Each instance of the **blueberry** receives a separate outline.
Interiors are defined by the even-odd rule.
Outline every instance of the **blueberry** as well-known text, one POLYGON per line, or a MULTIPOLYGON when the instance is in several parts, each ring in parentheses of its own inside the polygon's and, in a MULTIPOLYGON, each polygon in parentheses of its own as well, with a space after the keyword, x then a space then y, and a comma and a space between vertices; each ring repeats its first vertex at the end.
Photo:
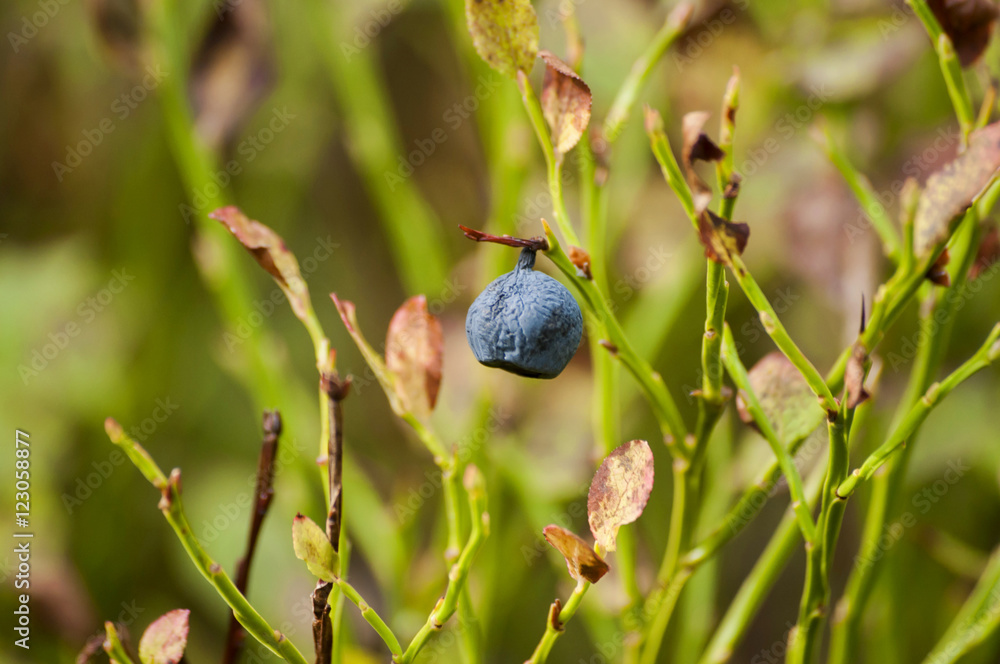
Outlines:
POLYGON ((469 344, 478 361, 486 366, 499 368, 523 376, 537 378, 554 378, 563 370, 575 353, 581 341, 583 324, 582 315, 577 302, 562 284, 545 274, 534 271, 535 250, 523 249, 514 270, 497 278, 478 296, 469 309, 466 322, 466 331, 469 344))

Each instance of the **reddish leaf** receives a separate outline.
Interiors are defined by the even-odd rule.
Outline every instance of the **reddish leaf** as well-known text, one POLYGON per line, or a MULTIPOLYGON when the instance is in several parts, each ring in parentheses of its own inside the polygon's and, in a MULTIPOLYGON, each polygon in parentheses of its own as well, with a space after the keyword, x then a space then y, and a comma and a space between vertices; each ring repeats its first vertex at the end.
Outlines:
MULTIPOLYGON (((768 420, 776 431, 779 440, 786 446, 805 437, 814 430, 823 417, 823 411, 814 394, 797 368, 780 351, 775 351, 760 359, 748 372, 750 383, 768 420)), ((753 424, 753 418, 747 410, 744 398, 737 394, 737 408, 741 419, 748 424, 753 424)))
POLYGON ((598 543, 607 551, 615 550, 617 533, 620 526, 633 522, 642 514, 653 487, 654 477, 653 453, 644 440, 633 440, 618 447, 605 458, 592 480, 588 496, 588 519, 591 531, 598 543))
POLYGON ((190 75, 190 92, 196 131, 204 142, 216 149, 232 143, 239 133, 240 128, 271 89, 274 78, 274 69, 269 32, 269 20, 262 0, 241 0, 237 2, 226 2, 221 10, 212 12, 213 22, 193 58, 190 75))
POLYGON ((311 310, 311 305, 308 288, 300 273, 299 266, 293 253, 288 250, 282 238, 267 226, 249 218, 236 206, 228 206, 214 211, 208 216, 221 222, 254 257, 260 265, 272 275, 284 291, 288 298, 294 312, 300 320, 305 320, 311 310))
POLYGON ((560 157, 574 147, 583 135, 589 123, 591 116, 592 95, 588 86, 571 67, 549 51, 543 50, 537 54, 546 64, 546 68, 542 92, 540 100, 545 118, 551 129, 553 147, 556 153, 560 157))
POLYGON ((584 579, 591 583, 595 583, 603 577, 609 570, 607 563, 582 539, 570 531, 556 525, 548 525, 543 530, 546 540, 564 556, 570 576, 577 580, 584 579))
POLYGON ((929 178, 919 201, 914 225, 914 250, 917 258, 925 258, 950 237, 955 225, 979 194, 990 182, 994 174, 1000 166, 1000 123, 993 123, 972 133, 968 149, 929 178))
POLYGON ((962 66, 967 67, 974 63, 986 49, 998 14, 997 8, 992 0, 928 0, 928 4, 944 31, 951 40, 962 66))
POLYGON ((950 254, 946 248, 938 257, 928 270, 926 274, 927 279, 933 283, 940 286, 947 287, 951 285, 951 280, 946 268, 950 261, 950 254))
POLYGON ((443 346, 443 334, 441 325, 437 318, 428 312, 426 298, 422 295, 410 298, 396 311, 389 324, 386 341, 386 366, 394 375, 395 392, 407 409, 422 418, 429 416, 435 406, 442 374, 443 346))
POLYGON ((139 658, 143 664, 177 664, 183 657, 187 642, 189 627, 188 621, 190 611, 186 609, 176 609, 166 613, 149 625, 141 637, 139 645, 139 658))

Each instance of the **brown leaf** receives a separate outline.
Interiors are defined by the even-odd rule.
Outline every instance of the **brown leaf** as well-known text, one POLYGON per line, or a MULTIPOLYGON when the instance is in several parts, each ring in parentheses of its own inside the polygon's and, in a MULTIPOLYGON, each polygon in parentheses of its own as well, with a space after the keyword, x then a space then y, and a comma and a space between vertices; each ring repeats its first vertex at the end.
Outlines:
POLYGON ((588 86, 570 66, 549 51, 543 50, 537 54, 547 64, 540 100, 544 116, 551 129, 553 148, 558 157, 563 155, 573 148, 584 134, 591 118, 592 95, 588 86))
POLYGON ((694 162, 699 161, 718 161, 724 158, 725 154, 702 130, 710 114, 704 111, 687 113, 683 119, 683 142, 682 157, 686 175, 694 198, 695 212, 700 213, 708 207, 712 197, 711 189, 700 177, 694 169, 694 162))
POLYGON ((249 218, 236 206, 228 206, 211 212, 209 217, 221 222, 252 255, 263 268, 273 276, 288 298, 294 312, 300 320, 305 320, 311 309, 311 304, 308 288, 300 273, 297 261, 293 253, 288 250, 282 238, 267 226, 249 218))
POLYGON ((986 232, 981 240, 976 259, 969 272, 969 280, 977 279, 984 272, 989 269, 1000 260, 1000 234, 996 225, 992 224, 986 232))
POLYGON ((467 25, 477 52, 493 69, 511 78, 516 78, 519 71, 530 73, 538 50, 539 26, 536 14, 530 0, 466 0, 467 25))
MULTIPOLYGON (((807 436, 814 430, 823 417, 823 410, 803 376, 784 354, 777 350, 760 359, 748 372, 750 383, 765 415, 774 428, 779 440, 786 446, 807 436)), ((746 407, 742 394, 737 394, 737 407, 740 418, 747 424, 753 424, 753 419, 746 407)))
POLYGON ((570 245, 568 252, 568 256, 570 260, 578 270, 578 274, 588 279, 592 279, 591 264, 591 260, 588 252, 581 248, 570 245))
POLYGON ((187 642, 189 627, 188 621, 190 611, 186 609, 176 609, 166 613, 149 625, 141 637, 139 645, 139 658, 143 664, 177 664, 183 657, 187 642))
POLYGON ((425 295, 410 297, 396 312, 389 323, 386 341, 386 366, 395 376, 395 391, 407 409, 422 419, 428 417, 435 407, 442 374, 443 348, 443 332, 439 320, 428 312, 425 295))
POLYGON ((212 23, 192 60, 189 88, 196 130, 203 141, 215 150, 233 144, 243 123, 251 116, 257 105, 269 92, 275 78, 268 17, 262 0, 241 0, 237 2, 227 2, 220 10, 212 12, 212 23))
POLYGON ((87 0, 85 9, 93 22, 101 43, 114 61, 126 69, 137 70, 141 60, 142 8, 138 0, 87 0))
POLYGON ((90 637, 76 657, 75 664, 87 664, 96 657, 101 650, 106 637, 103 632, 94 635, 90 637))
POLYGON ((944 243, 952 233, 955 225, 977 196, 990 182, 992 177, 1000 166, 1000 121, 973 132, 968 149, 929 178, 919 200, 914 226, 914 250, 917 258, 925 258, 937 247, 944 243))
POLYGON ((741 256, 748 242, 750 231, 748 224, 727 221, 710 210, 706 209, 699 214, 699 237, 705 249, 705 254, 708 258, 733 268, 733 255, 741 256))
POLYGON ((852 354, 846 366, 844 378, 845 387, 847 394, 847 405, 851 410, 871 397, 864 385, 866 373, 867 354, 864 348, 860 343, 856 343, 852 350, 852 354))
POLYGON ((545 539, 562 554, 566 562, 570 576, 576 580, 584 579, 591 583, 597 583, 609 570, 609 566, 585 541, 570 531, 556 525, 548 525, 543 530, 545 539))
POLYGON ((974 63, 986 49, 998 14, 997 8, 992 0, 928 0, 928 4, 944 31, 951 40, 962 66, 967 67, 974 63))
POLYGON ((620 526, 633 522, 642 514, 653 487, 654 479, 654 464, 652 452, 647 442, 642 440, 633 440, 618 447, 607 456, 598 469, 591 483, 588 495, 588 519, 591 531, 597 542, 607 551, 615 551, 617 533, 620 526))

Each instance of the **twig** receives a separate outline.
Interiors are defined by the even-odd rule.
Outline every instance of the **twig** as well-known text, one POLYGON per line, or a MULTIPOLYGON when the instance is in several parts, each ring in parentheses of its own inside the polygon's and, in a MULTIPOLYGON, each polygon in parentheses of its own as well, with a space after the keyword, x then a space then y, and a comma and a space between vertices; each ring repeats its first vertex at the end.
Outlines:
MULTIPOLYGON (((339 554, 343 512, 342 468, 343 464, 343 416, 341 403, 346 397, 350 388, 350 379, 341 380, 335 371, 321 374, 320 390, 327 395, 329 431, 327 450, 328 488, 329 502, 326 523, 326 534, 334 550, 339 554)), ((328 600, 333 589, 338 583, 319 580, 311 596, 314 616, 312 627, 317 664, 330 664, 334 638, 334 626, 330 617, 331 608, 328 600)))
MULTIPOLYGON (((242 594, 246 595, 250 567, 253 559, 260 530, 273 498, 274 461, 277 453, 282 424, 280 413, 275 411, 264 411, 263 420, 264 438, 259 456, 255 490, 256 503, 251 522, 245 554, 237 564, 235 586, 242 594)), ((246 633, 233 615, 230 620, 225 647, 222 660, 223 664, 232 664, 237 661, 246 633)))
POLYGON ((225 602, 229 605, 237 619, 247 632, 275 654, 293 664, 308 664, 301 653, 281 632, 274 630, 240 592, 221 566, 210 558, 197 539, 183 509, 180 486, 181 476, 179 469, 173 469, 169 479, 144 449, 126 434, 120 425, 112 418, 108 418, 104 426, 111 441, 122 448, 132 462, 162 495, 159 506, 169 524, 174 530, 189 556, 203 576, 210 582, 225 602))

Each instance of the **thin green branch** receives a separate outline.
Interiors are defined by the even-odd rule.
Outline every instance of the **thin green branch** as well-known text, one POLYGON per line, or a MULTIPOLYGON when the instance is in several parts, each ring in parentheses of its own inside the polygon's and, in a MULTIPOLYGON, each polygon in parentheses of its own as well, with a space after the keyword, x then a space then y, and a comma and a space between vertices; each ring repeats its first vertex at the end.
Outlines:
POLYGON ((105 621, 105 628, 106 637, 102 647, 108 655, 110 660, 118 664, 133 664, 133 660, 124 648, 113 622, 105 621))
POLYGON ((544 252, 580 293, 585 306, 601 321, 608 336, 609 351, 623 363, 636 379, 645 393, 659 424, 666 444, 675 458, 689 458, 690 452, 684 443, 688 432, 675 402, 669 393, 660 374, 652 369, 650 365, 634 351, 609 305, 593 281, 579 275, 576 267, 562 249, 558 240, 549 226, 544 224, 549 248, 544 252))
POLYGON ((931 386, 884 443, 869 455, 860 468, 856 469, 837 489, 838 496, 845 499, 855 490, 858 483, 868 479, 894 454, 908 441, 934 408, 953 390, 964 381, 980 370, 988 366, 1000 356, 1000 323, 992 329, 984 343, 976 353, 943 380, 931 386))
POLYGON ((614 142, 620 134, 641 91, 655 66, 666 51, 684 31, 689 23, 694 11, 694 5, 689 2, 682 2, 675 7, 668 16, 664 24, 642 54, 635 62, 627 75, 614 99, 604 122, 603 137, 610 142, 614 142))
POLYGON ((221 597, 231 608, 236 618, 249 634, 279 657, 293 664, 308 664, 302 654, 282 633, 274 630, 239 591, 224 570, 210 558, 196 538, 184 512, 180 493, 180 471, 175 469, 168 478, 144 449, 127 435, 116 421, 108 417, 106 431, 111 441, 122 449, 133 463, 153 486, 162 492, 162 497, 159 506, 169 524, 174 530, 189 556, 203 576, 211 583, 221 597))
POLYGON ((829 124, 822 123, 820 133, 821 145, 830 160, 838 170, 855 196, 880 238, 884 254, 893 262, 899 262, 901 254, 901 243, 899 235, 885 207, 879 199, 869 179, 854 168, 841 148, 836 143, 831 134, 829 124))
POLYGON ((465 483, 472 522, 470 537, 458 558, 449 571, 447 588, 444 596, 440 599, 424 625, 416 634, 404 652, 394 660, 401 664, 408 664, 414 661, 418 653, 432 635, 440 630, 456 611, 473 562, 478 552, 489 533, 489 515, 487 511, 486 485, 481 473, 475 466, 469 465, 466 470, 465 483))
POLYGON ((1000 549, 996 549, 993 554, 987 567, 970 595, 941 639, 924 660, 924 664, 953 664, 995 632, 1000 626, 1000 549))
POLYGON ((342 578, 337 577, 336 583, 345 597, 358 607, 363 617, 386 644, 395 659, 401 656, 403 652, 397 637, 375 610, 366 602, 352 585, 342 578))
POLYGON ((563 632, 566 624, 570 621, 575 614, 581 602, 592 584, 581 578, 565 604, 561 605, 558 601, 552 605, 548 617, 545 631, 531 656, 524 664, 544 664, 555 642, 563 632))
POLYGON ((792 500, 792 507, 798 519, 805 541, 812 544, 817 544, 817 528, 810 511, 799 472, 791 455, 778 438, 777 434, 764 412, 750 382, 748 374, 739 357, 730 328, 727 324, 724 330, 722 353, 722 360, 737 389, 741 391, 748 410, 761 433, 767 441, 776 457, 788 484, 792 500))

